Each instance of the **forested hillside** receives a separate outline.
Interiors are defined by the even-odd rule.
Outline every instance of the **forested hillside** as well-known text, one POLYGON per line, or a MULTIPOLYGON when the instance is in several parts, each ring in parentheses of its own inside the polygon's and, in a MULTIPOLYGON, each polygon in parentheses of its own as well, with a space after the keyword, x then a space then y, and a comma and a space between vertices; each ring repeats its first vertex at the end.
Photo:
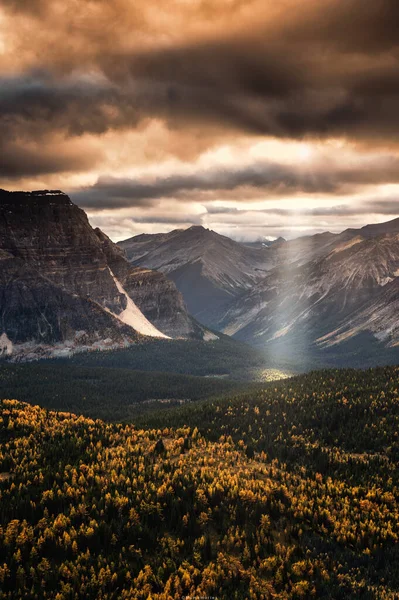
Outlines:
POLYGON ((46 410, 14 400, 2 400, 0 431, 0 598, 113 599, 179 599, 183 596, 212 596, 223 599, 359 598, 393 600, 399 594, 399 475, 398 470, 399 368, 363 371, 323 371, 271 384, 251 393, 164 411, 161 416, 144 416, 134 425, 119 425, 46 410))
POLYGON ((136 344, 124 349, 100 352, 86 352, 78 353, 68 358, 60 358, 47 360, 48 364, 63 364, 84 366, 125 368, 146 371, 158 371, 202 376, 213 375, 228 375, 233 378, 251 380, 260 371, 277 366, 273 360, 273 355, 266 355, 260 351, 240 342, 233 340, 227 336, 220 335, 220 339, 209 341, 152 339, 136 344))
POLYGON ((35 404, 39 402, 42 407, 57 410, 75 412, 89 417, 116 421, 133 420, 144 413, 165 409, 185 403, 190 403, 203 399, 244 390, 249 384, 245 382, 232 381, 226 378, 192 376, 180 374, 131 370, 126 368, 109 368, 59 363, 51 364, 46 361, 39 363, 14 364, 6 363, 0 364, 0 398, 15 397, 21 400, 35 404))

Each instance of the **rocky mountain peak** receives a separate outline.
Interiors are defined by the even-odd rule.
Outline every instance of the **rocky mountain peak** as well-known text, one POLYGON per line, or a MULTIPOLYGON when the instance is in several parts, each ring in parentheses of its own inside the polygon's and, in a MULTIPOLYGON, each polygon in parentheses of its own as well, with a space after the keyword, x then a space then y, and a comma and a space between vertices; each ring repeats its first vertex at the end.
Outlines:
POLYGON ((198 233, 201 232, 212 231, 208 229, 207 229, 201 225, 192 225, 185 231, 198 232, 198 233))
POLYGON ((0 190, 0 258, 2 265, 0 272, 0 334, 5 333, 16 348, 28 342, 35 350, 44 344, 48 347, 68 343, 68 347, 94 346, 100 348, 131 343, 140 334, 159 337, 188 337, 204 333, 193 322, 175 285, 163 275, 146 269, 134 268, 128 262, 123 251, 101 230, 92 228, 85 212, 73 203, 62 191, 11 192, 0 190))
POLYGON ((35 205, 65 205, 72 206, 73 204, 68 195, 59 190, 40 190, 28 192, 22 191, 16 191, 12 192, 0 189, 0 206, 11 205, 25 205, 30 206, 35 205))

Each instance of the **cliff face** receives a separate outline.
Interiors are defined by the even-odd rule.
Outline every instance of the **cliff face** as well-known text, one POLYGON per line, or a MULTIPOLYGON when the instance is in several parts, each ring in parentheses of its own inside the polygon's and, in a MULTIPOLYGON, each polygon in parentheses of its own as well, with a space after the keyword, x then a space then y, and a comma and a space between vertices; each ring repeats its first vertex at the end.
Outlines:
POLYGON ((126 290, 146 317, 159 329, 164 333, 172 337, 178 332, 178 337, 203 338, 203 329, 196 325, 188 314, 183 298, 173 282, 167 279, 162 273, 146 269, 132 268, 129 272, 125 280, 124 286, 126 290))
POLYGON ((0 248, 28 263, 51 281, 70 293, 85 297, 89 297, 115 313, 120 313, 125 307, 125 300, 118 290, 111 276, 101 244, 89 223, 85 213, 70 201, 69 197, 61 192, 18 193, 0 192, 0 248))
POLYGON ((122 284, 128 294, 149 321, 165 334, 171 337, 192 337, 202 339, 203 335, 203 330, 195 324, 187 311, 182 295, 177 289, 174 283, 160 272, 143 268, 133 267, 128 263, 124 250, 109 239, 98 227, 95 232, 101 243, 108 264, 111 270, 122 284))
POLYGON ((43 276, 32 266, 18 258, 0 255, 0 329, 3 341, 7 343, 7 353, 26 358, 34 358, 68 353, 77 349, 99 349, 123 347, 140 339, 140 335, 104 309, 95 301, 72 294, 43 276))
POLYGON ((92 229, 85 213, 71 202, 68 196, 59 191, 25 193, 0 191, 0 331, 13 346, 27 343, 34 345, 75 344, 77 348, 93 345, 104 347, 125 345, 138 339, 140 334, 160 336, 164 333, 172 337, 190 336, 194 329, 179 292, 162 274, 131 268, 123 253, 102 231, 92 229), (154 315, 154 324, 149 322, 154 315))

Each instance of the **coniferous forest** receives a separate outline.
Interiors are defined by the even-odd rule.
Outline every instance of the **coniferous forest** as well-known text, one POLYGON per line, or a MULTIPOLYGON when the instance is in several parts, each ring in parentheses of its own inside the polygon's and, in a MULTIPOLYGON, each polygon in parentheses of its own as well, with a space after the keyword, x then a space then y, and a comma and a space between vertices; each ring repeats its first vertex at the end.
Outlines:
POLYGON ((1 402, 0 441, 0 599, 176 599, 200 596, 228 599, 360 598, 371 599, 395 599, 399 592, 399 476, 398 472, 399 368, 391 367, 365 371, 347 370, 321 371, 267 384, 247 392, 228 392, 225 397, 138 415, 134 423, 120 424, 47 409, 10 399, 1 402))

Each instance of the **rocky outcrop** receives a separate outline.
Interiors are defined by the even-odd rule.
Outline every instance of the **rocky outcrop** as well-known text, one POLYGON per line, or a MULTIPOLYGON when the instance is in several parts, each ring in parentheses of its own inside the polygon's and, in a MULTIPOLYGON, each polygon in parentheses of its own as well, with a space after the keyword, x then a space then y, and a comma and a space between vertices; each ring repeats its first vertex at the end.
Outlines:
POLYGON ((89 298, 115 313, 120 313, 124 308, 124 298, 119 292, 110 274, 106 259, 97 236, 90 225, 85 212, 72 203, 68 196, 59 191, 22 193, 0 191, 0 248, 32 266, 43 276, 70 293, 89 298))
POLYGON ((122 248, 111 241, 109 237, 97 228, 95 232, 102 244, 103 251, 106 257, 109 267, 121 283, 126 291, 149 321, 165 334, 171 337, 183 337, 203 339, 204 329, 197 325, 188 313, 182 294, 177 289, 175 284, 159 271, 144 268, 134 267, 127 262, 125 253, 122 248))
POLYGON ((181 293, 177 291, 175 284, 159 272, 147 269, 132 268, 124 280, 124 287, 146 317, 159 329, 168 336, 175 337, 177 332, 178 337, 183 337, 199 339, 203 339, 205 330, 189 316, 181 293))
POLYGON ((12 345, 7 354, 16 357, 42 357, 71 352, 78 349, 105 349, 123 347, 140 339, 140 335, 104 309, 95 301, 68 292, 45 277, 29 264, 18 258, 4 256, 0 261, 0 330, 4 339, 12 345))
POLYGON ((68 196, 59 191, 13 192, 0 191, 0 335, 4 334, 15 351, 25 344, 47 349, 60 344, 69 347, 119 347, 133 342, 140 338, 140 334, 162 336, 164 332, 171 337, 189 337, 195 334, 195 326, 187 313, 182 297, 174 285, 161 274, 133 267, 127 262, 123 251, 99 230, 93 230, 84 212, 71 202, 68 196))

